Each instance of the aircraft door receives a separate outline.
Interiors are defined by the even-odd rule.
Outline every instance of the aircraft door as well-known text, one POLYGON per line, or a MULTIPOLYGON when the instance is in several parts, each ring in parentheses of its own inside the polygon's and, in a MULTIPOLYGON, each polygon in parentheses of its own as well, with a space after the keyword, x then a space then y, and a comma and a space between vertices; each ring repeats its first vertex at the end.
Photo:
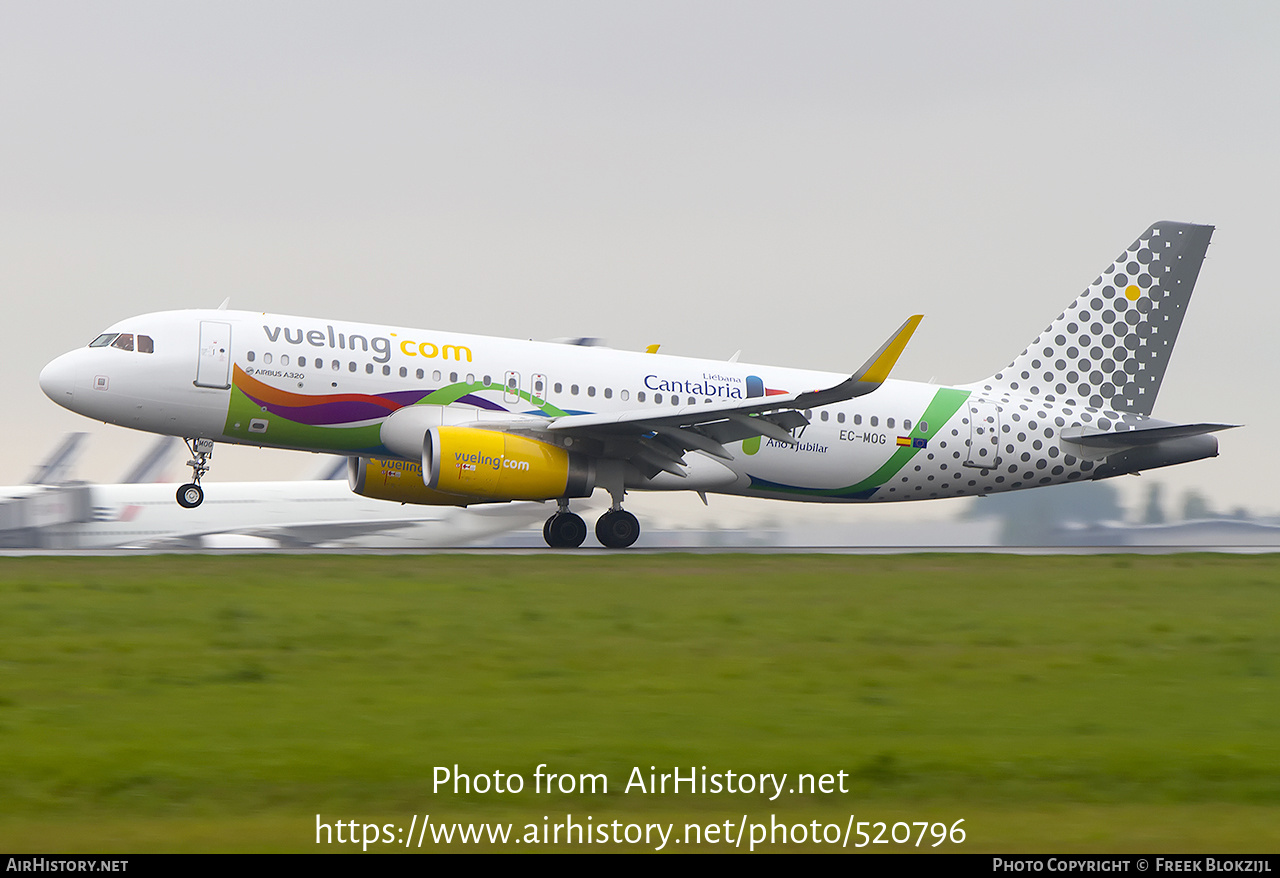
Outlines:
POLYGON ((535 404, 545 402, 547 394, 547 379, 545 375, 540 373, 536 373, 531 376, 530 391, 530 395, 536 400, 535 404))
POLYGON ((999 405, 992 401, 971 396, 968 403, 970 438, 965 465, 971 467, 992 468, 999 465, 1000 435, 999 405))
POLYGON ((520 378, 519 373, 512 371, 508 371, 505 373, 503 398, 505 403, 519 403, 520 399, 519 391, 520 387, 520 378))
POLYGON ((230 347, 231 327, 228 323, 213 321, 202 321, 200 330, 199 353, 197 375, 194 382, 195 386, 223 389, 230 388, 230 370, 231 364, 230 347))

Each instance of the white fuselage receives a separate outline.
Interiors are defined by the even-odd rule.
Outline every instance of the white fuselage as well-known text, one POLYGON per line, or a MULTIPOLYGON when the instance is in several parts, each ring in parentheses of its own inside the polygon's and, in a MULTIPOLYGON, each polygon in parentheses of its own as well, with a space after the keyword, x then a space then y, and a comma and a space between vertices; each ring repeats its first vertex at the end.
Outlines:
MULTIPOLYGON (((830 387, 848 376, 805 370, 251 312, 191 310, 148 314, 122 321, 106 332, 138 339, 128 345, 84 347, 63 355, 44 369, 40 384, 55 401, 91 418, 150 432, 236 443, 371 457, 401 457, 383 443, 379 429, 388 415, 407 405, 438 405, 449 412, 446 422, 482 425, 486 420, 651 410, 656 418, 692 406, 830 387)), ((950 387, 890 379, 872 393, 805 412, 811 423, 796 432, 797 445, 761 436, 729 444, 730 461, 691 451, 686 479, 663 473, 631 488, 698 490, 807 501, 892 501, 970 495, 1088 478, 1094 463, 1071 454, 1060 443, 1063 429, 1138 423, 1142 417, 1077 405, 1067 406, 977 385, 950 387)))

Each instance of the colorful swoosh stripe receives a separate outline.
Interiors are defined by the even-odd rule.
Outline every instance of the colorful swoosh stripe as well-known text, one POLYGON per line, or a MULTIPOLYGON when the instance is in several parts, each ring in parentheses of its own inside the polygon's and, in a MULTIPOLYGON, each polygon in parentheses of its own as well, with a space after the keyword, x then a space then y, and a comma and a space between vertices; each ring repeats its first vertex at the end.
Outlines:
MULTIPOLYGON (((266 412, 300 424, 315 426, 326 426, 355 423, 380 419, 405 406, 425 402, 438 402, 434 397, 442 391, 414 390, 397 391, 378 395, 354 393, 320 394, 302 394, 275 388, 249 375, 236 365, 233 380, 235 387, 266 412)), ((462 392, 448 393, 451 388, 441 389, 449 395, 449 402, 458 402, 493 411, 508 411, 502 406, 468 392, 469 386, 453 386, 462 392)))
POLYGON ((404 406, 414 404, 427 395, 427 391, 418 390, 400 391, 378 395, 346 393, 313 395, 296 393, 275 388, 247 374, 237 365, 234 371, 233 384, 251 400, 268 413, 299 423, 315 426, 341 424, 379 419, 404 406))

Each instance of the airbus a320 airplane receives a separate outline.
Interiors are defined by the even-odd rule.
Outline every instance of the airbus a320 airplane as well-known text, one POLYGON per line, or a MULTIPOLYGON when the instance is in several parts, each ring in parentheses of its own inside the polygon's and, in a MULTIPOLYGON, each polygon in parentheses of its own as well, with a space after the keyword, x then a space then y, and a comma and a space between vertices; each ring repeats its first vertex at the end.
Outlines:
POLYGON ((777 367, 221 309, 152 313, 119 322, 84 347, 57 358, 40 373, 40 386, 52 400, 85 416, 135 429, 184 437, 192 451, 193 481, 177 490, 181 506, 199 506, 213 444, 227 442, 348 455, 351 490, 365 496, 408 503, 458 505, 524 500, 557 500, 558 508, 542 528, 550 547, 578 547, 588 530, 569 502, 603 487, 613 502, 596 524, 597 538, 608 548, 628 547, 638 539, 639 522, 621 507, 627 490, 689 490, 799 501, 882 502, 976 495, 1113 476, 1216 456, 1218 424, 1173 424, 1150 415, 1214 228, 1162 221, 1149 228, 1005 368, 974 384, 938 386, 887 378, 921 316, 912 317, 852 376, 777 367))

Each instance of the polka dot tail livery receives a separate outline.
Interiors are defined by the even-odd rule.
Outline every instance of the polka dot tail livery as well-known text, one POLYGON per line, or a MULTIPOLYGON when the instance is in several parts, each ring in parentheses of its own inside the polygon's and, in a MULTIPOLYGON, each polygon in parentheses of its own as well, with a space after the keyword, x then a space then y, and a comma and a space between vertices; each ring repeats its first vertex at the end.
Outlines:
POLYGON ((1182 321, 1214 230, 1212 226, 1161 221, 1150 227, 1007 367, 981 383, 990 394, 1011 391, 1021 396, 1042 397, 1048 401, 1147 416, 1151 414, 1182 321))

